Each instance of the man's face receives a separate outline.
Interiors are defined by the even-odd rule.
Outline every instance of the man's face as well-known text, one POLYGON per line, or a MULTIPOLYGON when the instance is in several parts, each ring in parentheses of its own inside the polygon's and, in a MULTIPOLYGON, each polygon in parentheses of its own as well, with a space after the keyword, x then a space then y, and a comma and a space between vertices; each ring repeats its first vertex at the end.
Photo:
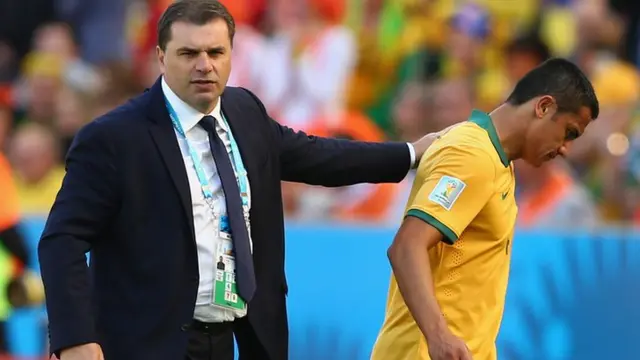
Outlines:
POLYGON ((222 93, 228 80, 231 69, 231 44, 228 27, 224 19, 215 19, 204 25, 197 25, 184 22, 177 22, 172 25, 171 32, 171 38, 164 50, 157 48, 158 60, 167 83, 176 94, 184 101, 196 109, 204 113, 210 112, 215 105, 218 98, 222 93))
POLYGON ((551 96, 544 96, 535 103, 535 118, 529 127, 526 136, 524 149, 522 158, 528 163, 539 168, 544 162, 554 159, 557 155, 566 155, 568 145, 582 134, 591 120, 591 110, 587 107, 582 107, 576 113, 566 112, 557 112, 557 105, 551 96))

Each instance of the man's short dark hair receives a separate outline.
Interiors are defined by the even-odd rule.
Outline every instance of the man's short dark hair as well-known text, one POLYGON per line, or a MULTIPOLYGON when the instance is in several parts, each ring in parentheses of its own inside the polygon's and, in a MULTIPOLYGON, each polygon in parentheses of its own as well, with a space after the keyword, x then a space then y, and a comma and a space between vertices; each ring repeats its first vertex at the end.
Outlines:
POLYGON ((599 104, 592 84, 578 66, 568 60, 560 58, 551 58, 532 70, 519 80, 506 102, 512 105, 521 105, 538 96, 550 95, 556 100, 558 107, 558 112, 568 112, 577 113, 583 107, 589 107, 592 119, 596 119, 599 114, 599 104))
POLYGON ((184 22, 197 25, 204 25, 215 19, 222 19, 227 23, 230 40, 232 44, 235 33, 235 23, 233 18, 226 7, 217 0, 179 0, 172 3, 164 12, 158 22, 157 30, 158 46, 165 51, 167 43, 171 40, 171 31, 172 25, 176 22, 184 22))

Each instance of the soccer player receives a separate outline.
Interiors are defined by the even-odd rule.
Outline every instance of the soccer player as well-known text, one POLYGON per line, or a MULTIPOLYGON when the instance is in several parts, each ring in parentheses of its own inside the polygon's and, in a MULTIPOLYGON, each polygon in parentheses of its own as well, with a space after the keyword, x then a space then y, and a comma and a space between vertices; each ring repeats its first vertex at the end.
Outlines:
POLYGON ((521 159, 536 166, 565 153, 567 144, 580 136, 599 112, 599 105, 591 83, 577 66, 564 59, 550 59, 528 73, 517 84, 505 103, 489 114, 474 110, 467 121, 455 126, 436 140, 421 160, 406 209, 406 216, 387 253, 393 270, 387 303, 385 320, 372 353, 372 360, 453 360, 470 359, 491 360, 497 358, 495 343, 502 317, 509 273, 510 253, 517 211, 514 195, 515 183, 512 160, 521 159))

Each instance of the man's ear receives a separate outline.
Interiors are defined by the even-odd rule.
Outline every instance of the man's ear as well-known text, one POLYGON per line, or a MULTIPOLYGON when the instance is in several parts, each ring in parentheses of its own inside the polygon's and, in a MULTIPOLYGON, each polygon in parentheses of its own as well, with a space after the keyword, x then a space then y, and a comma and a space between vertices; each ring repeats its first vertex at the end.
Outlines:
POLYGON ((161 72, 164 73, 165 71, 165 52, 158 46, 156 46, 156 53, 159 65, 161 69, 161 72))
POLYGON ((540 119, 544 118, 545 116, 552 115, 557 110, 557 106, 555 100, 552 96, 548 95, 544 95, 537 100, 535 104, 535 116, 540 119))

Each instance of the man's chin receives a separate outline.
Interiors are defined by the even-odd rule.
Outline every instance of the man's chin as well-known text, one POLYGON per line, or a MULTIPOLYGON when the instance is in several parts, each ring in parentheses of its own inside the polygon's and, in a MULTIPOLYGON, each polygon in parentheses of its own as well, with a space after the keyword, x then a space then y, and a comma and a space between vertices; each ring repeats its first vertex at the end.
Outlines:
POLYGON ((545 162, 545 160, 541 158, 540 159, 532 160, 524 159, 523 157, 524 162, 528 165, 535 168, 540 168, 545 162))
POLYGON ((207 109, 211 108, 215 105, 218 98, 218 95, 213 93, 199 93, 201 94, 196 94, 193 99, 194 99, 194 104, 198 106, 196 106, 198 110, 207 109))

